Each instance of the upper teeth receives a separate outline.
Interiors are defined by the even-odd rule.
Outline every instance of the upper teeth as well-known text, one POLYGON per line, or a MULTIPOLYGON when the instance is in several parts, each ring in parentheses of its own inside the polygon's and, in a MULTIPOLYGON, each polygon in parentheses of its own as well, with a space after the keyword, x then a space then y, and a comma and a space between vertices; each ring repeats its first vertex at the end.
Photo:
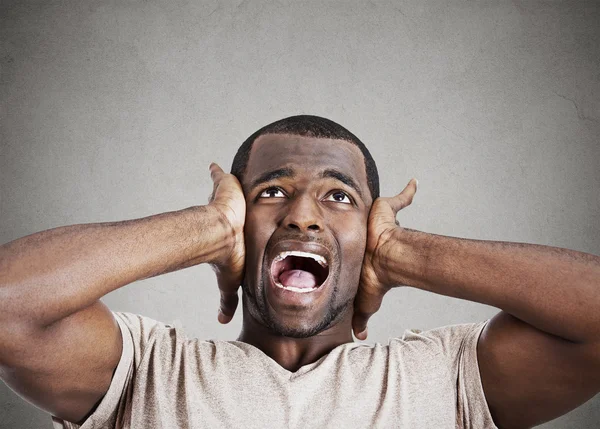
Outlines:
POLYGON ((285 251, 277 255, 274 262, 277 262, 282 260, 289 256, 295 256, 311 258, 320 264, 321 266, 326 267, 327 265, 327 261, 323 256, 307 252, 299 251, 285 251))

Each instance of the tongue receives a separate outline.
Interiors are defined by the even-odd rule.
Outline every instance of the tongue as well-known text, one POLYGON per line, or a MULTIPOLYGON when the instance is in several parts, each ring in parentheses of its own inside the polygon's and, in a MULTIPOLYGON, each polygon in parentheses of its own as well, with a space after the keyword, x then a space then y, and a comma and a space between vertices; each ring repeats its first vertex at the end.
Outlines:
POLYGON ((316 286, 316 279, 314 275, 310 272, 297 269, 293 269, 291 270, 287 270, 281 273, 279 277, 279 281, 282 285, 286 286, 290 286, 298 288, 312 288, 316 286))

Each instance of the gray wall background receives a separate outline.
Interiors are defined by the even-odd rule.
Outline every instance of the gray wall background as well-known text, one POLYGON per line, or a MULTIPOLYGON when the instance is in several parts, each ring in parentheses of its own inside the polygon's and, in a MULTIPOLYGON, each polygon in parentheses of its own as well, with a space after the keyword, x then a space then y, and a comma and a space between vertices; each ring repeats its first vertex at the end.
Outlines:
MULTIPOLYGON (((600 2, 570 1, 432 1, 306 2, 279 1, 0 1, 0 243, 60 225, 130 219, 205 203, 211 189, 208 166, 214 160, 228 170, 237 146, 258 127, 285 116, 304 113, 326 116, 348 127, 369 146, 380 168, 383 196, 399 192, 412 176, 419 179, 420 187, 413 204, 398 216, 402 225, 432 233, 478 239, 529 242, 600 254, 600 2)), ((140 313, 163 321, 181 323, 191 337, 235 339, 241 327, 241 305, 232 323, 224 327, 217 322, 218 292, 212 271, 204 265, 126 286, 102 299, 114 310, 140 313)), ((484 320, 498 312, 494 308, 406 288, 388 293, 380 311, 371 319, 369 342, 384 342, 410 328, 426 329, 449 324, 484 320)), ((4 428, 52 428, 50 418, 0 383, 0 425, 4 428)), ((597 428, 600 421, 599 396, 543 428, 597 428)))

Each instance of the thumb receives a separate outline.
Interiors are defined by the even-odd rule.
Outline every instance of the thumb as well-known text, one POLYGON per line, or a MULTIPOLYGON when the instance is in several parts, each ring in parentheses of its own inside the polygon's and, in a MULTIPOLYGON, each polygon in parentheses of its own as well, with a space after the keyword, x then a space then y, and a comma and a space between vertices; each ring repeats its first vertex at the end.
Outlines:
POLYGON ((218 182, 219 179, 225 174, 224 172, 219 165, 213 162, 209 165, 209 168, 213 182, 218 182))
POLYGON ((211 194, 209 195, 208 202, 210 203, 214 201, 215 197, 216 190, 221 179, 224 173, 223 171, 216 163, 212 162, 209 167, 212 183, 213 181, 213 186, 211 194))
POLYGON ((397 195, 388 199, 388 201, 394 212, 395 213, 408 206, 411 204, 416 193, 418 188, 418 181, 416 178, 412 178, 403 190, 397 195))

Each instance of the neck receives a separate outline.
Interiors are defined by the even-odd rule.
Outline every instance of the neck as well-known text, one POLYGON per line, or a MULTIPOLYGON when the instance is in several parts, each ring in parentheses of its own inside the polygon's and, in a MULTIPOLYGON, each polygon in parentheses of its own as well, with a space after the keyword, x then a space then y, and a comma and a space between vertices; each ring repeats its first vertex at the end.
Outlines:
POLYGON ((285 337, 265 326, 251 315, 244 304, 243 306, 243 327, 237 340, 255 346, 288 371, 295 372, 303 366, 314 362, 326 355, 332 350, 340 345, 353 342, 351 325, 352 311, 345 312, 335 324, 316 335, 306 338, 285 337))

